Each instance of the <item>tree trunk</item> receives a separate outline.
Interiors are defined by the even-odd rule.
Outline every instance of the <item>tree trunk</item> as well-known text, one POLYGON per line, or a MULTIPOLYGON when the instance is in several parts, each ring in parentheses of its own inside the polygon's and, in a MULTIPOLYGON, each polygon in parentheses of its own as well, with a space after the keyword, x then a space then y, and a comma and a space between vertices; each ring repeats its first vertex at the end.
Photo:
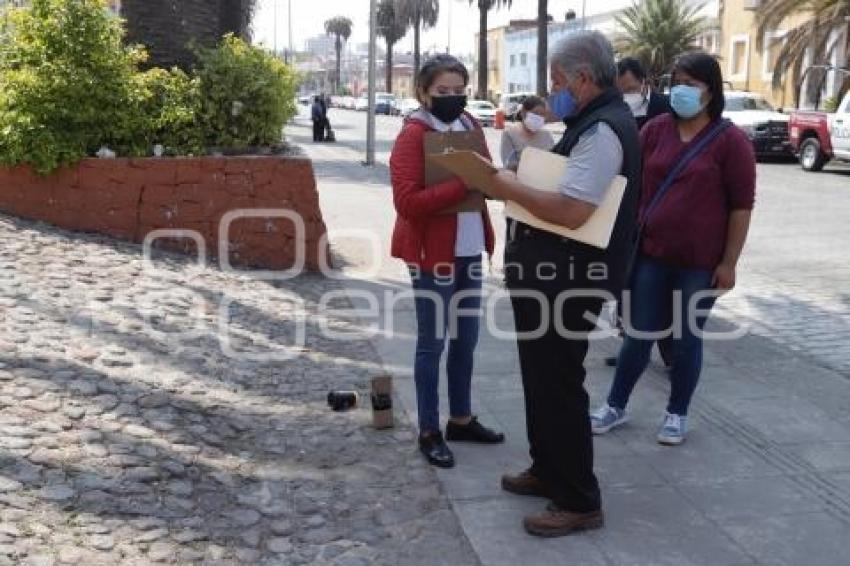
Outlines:
POLYGON ((420 11, 421 7, 419 3, 417 2, 415 10, 414 27, 414 61, 413 76, 416 77, 419 71, 421 63, 420 43, 421 39, 420 35, 421 33, 421 15, 420 11))
POLYGON ((479 31, 479 50, 478 73, 478 82, 476 98, 482 100, 487 99, 488 73, 487 24, 488 9, 479 1, 479 10, 480 14, 479 31))
POLYGON ((386 61, 386 92, 392 93, 392 79, 393 69, 392 65, 393 57, 393 46, 394 44, 387 42, 386 61))
POLYGON ((341 40, 339 35, 337 35, 335 44, 336 54, 336 69, 333 88, 334 90, 334 94, 338 94, 341 81, 341 55, 342 45, 341 40))
POLYGON ((548 52, 548 0, 538 0, 538 14, 537 31, 538 35, 537 50, 537 86, 536 91, 538 95, 542 97, 547 95, 548 89, 548 76, 547 72, 548 52))

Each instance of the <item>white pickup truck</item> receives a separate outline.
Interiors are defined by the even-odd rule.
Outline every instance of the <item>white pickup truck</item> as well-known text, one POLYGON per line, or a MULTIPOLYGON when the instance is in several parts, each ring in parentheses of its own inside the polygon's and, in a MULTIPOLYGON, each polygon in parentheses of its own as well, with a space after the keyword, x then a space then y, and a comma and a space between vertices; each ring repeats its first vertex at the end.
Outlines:
POLYGON ((791 146, 798 155, 803 169, 810 171, 820 171, 829 160, 838 160, 850 162, 850 92, 847 92, 838 106, 835 113, 808 111, 797 111, 791 114, 789 127, 791 146))

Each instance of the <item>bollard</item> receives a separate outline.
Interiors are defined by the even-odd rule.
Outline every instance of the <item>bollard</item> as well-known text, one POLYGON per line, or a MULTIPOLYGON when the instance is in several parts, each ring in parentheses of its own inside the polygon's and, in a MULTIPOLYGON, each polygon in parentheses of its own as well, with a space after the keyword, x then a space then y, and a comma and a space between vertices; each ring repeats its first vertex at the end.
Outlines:
POLYGON ((498 109, 495 114, 494 125, 494 129, 505 129, 505 119, 506 121, 505 112, 503 109, 498 109))

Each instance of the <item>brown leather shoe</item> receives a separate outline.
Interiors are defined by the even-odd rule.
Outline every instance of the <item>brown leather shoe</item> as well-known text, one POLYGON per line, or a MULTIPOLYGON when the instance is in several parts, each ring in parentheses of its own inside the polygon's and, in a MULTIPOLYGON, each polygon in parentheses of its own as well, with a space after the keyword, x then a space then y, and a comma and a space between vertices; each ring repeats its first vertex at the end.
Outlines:
POLYGON ((516 475, 510 475, 506 474, 502 476, 501 484, 503 490, 519 495, 539 497, 550 497, 550 491, 547 485, 541 480, 532 474, 530 470, 526 470, 516 475))
POLYGON ((524 528, 529 534, 542 537, 558 537, 581 531, 602 528, 604 524, 604 513, 600 510, 587 513, 578 513, 550 507, 542 515, 524 517, 523 524, 524 528))

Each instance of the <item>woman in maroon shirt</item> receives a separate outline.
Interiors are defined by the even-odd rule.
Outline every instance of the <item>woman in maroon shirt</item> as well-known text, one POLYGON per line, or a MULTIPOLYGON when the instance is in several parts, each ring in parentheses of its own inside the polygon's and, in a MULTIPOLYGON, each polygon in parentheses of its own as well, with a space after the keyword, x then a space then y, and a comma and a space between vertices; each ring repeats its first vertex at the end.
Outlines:
POLYGON ((702 329, 716 297, 734 287, 737 263, 747 235, 755 192, 755 157, 751 142, 741 130, 729 124, 694 157, 674 179, 668 190, 653 203, 662 183, 684 154, 720 126, 724 107, 723 79, 717 60, 705 53, 686 54, 678 60, 672 76, 671 103, 675 114, 656 117, 641 132, 644 167, 640 212, 643 229, 630 283, 630 296, 624 304, 626 336, 620 352, 615 378, 606 403, 591 415, 594 432, 600 435, 627 421, 626 404, 637 381, 647 367, 653 341, 673 334, 674 354, 671 371, 671 393, 658 438, 661 444, 676 445, 685 440, 688 407, 700 376, 702 360, 702 329), (665 329, 665 319, 672 308, 673 325, 665 329))

